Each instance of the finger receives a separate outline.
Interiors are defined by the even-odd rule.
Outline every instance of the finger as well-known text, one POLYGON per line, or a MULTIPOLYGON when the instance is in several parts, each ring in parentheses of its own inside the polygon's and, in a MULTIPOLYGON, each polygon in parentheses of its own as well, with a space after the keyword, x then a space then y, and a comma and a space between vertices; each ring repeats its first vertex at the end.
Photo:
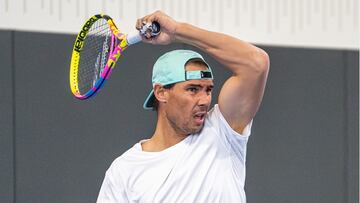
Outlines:
POLYGON ((152 43, 152 38, 147 38, 144 36, 142 36, 142 41, 145 43, 152 43))
POLYGON ((148 29, 145 34, 145 36, 147 39, 151 39, 152 37, 151 33, 148 29))
POLYGON ((142 19, 142 23, 145 24, 150 21, 148 21, 148 20, 151 15, 152 14, 148 15, 147 15, 141 18, 142 19))
POLYGON ((142 19, 137 19, 136 24, 136 26, 135 26, 137 30, 140 30, 142 26, 142 19))
POLYGON ((147 20, 145 19, 147 19, 149 15, 145 16, 141 18, 137 19, 136 24, 136 29, 139 30, 141 29, 144 24, 146 24, 147 20))
POLYGON ((157 11, 155 12, 150 15, 148 15, 146 19, 148 23, 149 22, 152 23, 152 22, 157 21, 157 22, 161 21, 160 19, 166 16, 163 12, 159 11, 157 11))

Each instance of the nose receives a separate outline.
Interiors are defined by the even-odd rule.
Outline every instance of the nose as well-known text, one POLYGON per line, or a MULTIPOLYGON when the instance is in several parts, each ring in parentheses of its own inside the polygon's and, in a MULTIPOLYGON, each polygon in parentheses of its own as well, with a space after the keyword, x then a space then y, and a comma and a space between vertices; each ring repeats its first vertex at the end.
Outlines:
POLYGON ((209 106, 211 102, 211 93, 205 92, 204 92, 200 95, 199 96, 198 105, 201 106, 209 106))

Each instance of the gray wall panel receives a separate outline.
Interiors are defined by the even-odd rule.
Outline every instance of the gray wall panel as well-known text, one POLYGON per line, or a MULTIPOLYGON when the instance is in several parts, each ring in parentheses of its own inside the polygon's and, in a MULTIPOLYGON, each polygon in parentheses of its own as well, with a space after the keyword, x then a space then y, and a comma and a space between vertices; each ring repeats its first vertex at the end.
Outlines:
POLYGON ((12 62, 12 31, 0 31, 0 49, 1 47, 0 56, 0 200, 3 202, 12 202, 13 200, 14 189, 13 188, 14 175, 13 173, 14 169, 13 160, 13 112, 13 91, 12 87, 13 85, 12 62))
POLYGON ((94 179, 89 177, 95 174, 93 168, 94 160, 98 159, 96 152, 96 143, 101 143, 100 137, 93 136, 101 131, 108 132, 97 127, 96 122, 102 121, 97 115, 98 109, 91 108, 95 101, 81 104, 73 100, 69 91, 68 78, 69 51, 72 47, 72 36, 17 32, 15 46, 19 60, 15 65, 17 81, 16 89, 17 141, 17 202, 92 202, 96 191, 92 186, 94 179), (87 129, 80 129, 85 125, 87 129))
POLYGON ((306 49, 267 48, 271 61, 271 66, 267 88, 261 109, 255 119, 253 134, 249 142, 248 154, 247 183, 248 198, 249 202, 287 202, 298 203, 303 202, 332 203, 344 202, 345 197, 344 184, 344 136, 344 120, 346 116, 346 110, 343 104, 344 97, 346 96, 342 53, 338 51, 314 50, 306 49))
POLYGON ((347 83, 346 89, 347 95, 345 102, 347 110, 346 128, 347 134, 345 157, 346 161, 344 165, 344 169, 346 174, 347 187, 347 191, 348 202, 359 202, 359 140, 359 52, 352 52, 348 51, 344 53, 345 57, 346 71, 346 75, 345 75, 347 83))
MULTIPOLYGON (((12 186, 8 188, 0 187, 0 196, 12 202, 13 165, 12 130, 16 126, 16 203, 29 202, 94 202, 96 198, 106 170, 114 159, 141 139, 149 138, 153 132, 156 116, 155 112, 142 110, 142 105, 151 88, 151 70, 156 58, 166 51, 176 48, 195 48, 179 44, 164 46, 157 46, 138 44, 126 50, 105 86, 95 98, 85 101, 79 101, 72 97, 68 83, 70 52, 75 36, 39 33, 15 32, 14 43, 17 59, 14 65, 16 84, 12 90, 11 68, 2 64, 11 64, 10 32, 1 31, 0 37, 2 69, 0 75, 2 90, 0 125, 0 156, 2 160, 0 181, 12 186), (15 125, 10 121, 12 117, 12 109, 16 109, 15 116, 15 125), (15 94, 16 101, 11 100, 13 90, 15 94)), ((345 202, 350 203, 358 203, 358 52, 287 48, 278 48, 264 47, 271 57, 271 66, 268 83, 263 102, 253 126, 253 133, 248 145, 247 176, 246 190, 249 203, 263 202, 274 203, 302 202, 331 203, 345 202)), ((215 74, 215 96, 230 72, 224 71, 220 64, 205 55, 215 74)), ((213 96, 213 104, 218 98, 213 96)))

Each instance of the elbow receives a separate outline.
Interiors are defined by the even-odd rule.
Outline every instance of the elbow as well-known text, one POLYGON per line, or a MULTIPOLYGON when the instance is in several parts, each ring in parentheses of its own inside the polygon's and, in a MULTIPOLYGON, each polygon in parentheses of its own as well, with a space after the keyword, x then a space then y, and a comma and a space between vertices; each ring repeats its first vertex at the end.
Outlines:
POLYGON ((270 66, 270 59, 268 54, 263 50, 259 48, 257 48, 257 49, 253 55, 253 63, 252 65, 255 71, 261 74, 267 74, 269 70, 270 66))

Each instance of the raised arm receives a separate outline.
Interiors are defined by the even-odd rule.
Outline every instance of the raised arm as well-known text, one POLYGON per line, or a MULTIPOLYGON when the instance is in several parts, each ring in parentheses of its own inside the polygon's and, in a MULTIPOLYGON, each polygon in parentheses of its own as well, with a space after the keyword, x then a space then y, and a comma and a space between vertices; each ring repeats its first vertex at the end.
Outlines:
POLYGON ((206 52, 219 62, 226 68, 232 72, 233 74, 224 84, 219 95, 218 102, 220 110, 231 127, 240 134, 246 126, 256 114, 262 100, 266 83, 269 67, 269 58, 265 51, 255 46, 236 38, 224 34, 205 30, 186 23, 177 22, 162 12, 158 11, 138 20, 137 29, 145 22, 150 22, 157 21, 161 27, 161 34, 155 38, 151 39, 143 39, 144 42, 155 44, 168 44, 174 42, 180 42, 195 46, 206 52))

